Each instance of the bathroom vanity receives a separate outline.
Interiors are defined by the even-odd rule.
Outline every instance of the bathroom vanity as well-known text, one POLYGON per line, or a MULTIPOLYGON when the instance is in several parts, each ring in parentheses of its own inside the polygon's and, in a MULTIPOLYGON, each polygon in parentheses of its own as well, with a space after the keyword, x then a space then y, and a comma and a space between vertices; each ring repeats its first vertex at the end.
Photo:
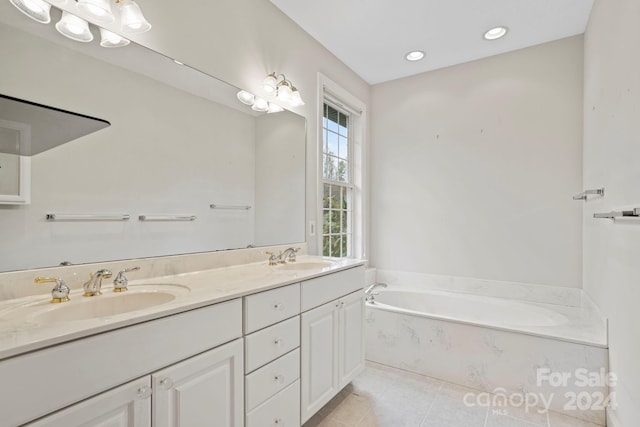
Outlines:
POLYGON ((106 284, 101 296, 86 298, 72 293, 69 303, 43 305, 48 303, 42 294, 18 299, 17 305, 4 302, 0 309, 0 377, 3 385, 0 389, 0 403, 3 425, 64 426, 86 425, 141 426, 300 426, 362 370, 364 361, 363 306, 364 267, 361 261, 301 257, 297 263, 271 267, 262 262, 130 282, 129 291, 114 295, 106 284), (50 315, 84 303, 90 299, 125 297, 128 293, 154 295, 152 283, 182 287, 173 300, 130 312, 95 318, 70 319, 50 315), (62 319, 42 325, 38 319, 62 319), (21 320, 10 313, 18 309, 21 320))

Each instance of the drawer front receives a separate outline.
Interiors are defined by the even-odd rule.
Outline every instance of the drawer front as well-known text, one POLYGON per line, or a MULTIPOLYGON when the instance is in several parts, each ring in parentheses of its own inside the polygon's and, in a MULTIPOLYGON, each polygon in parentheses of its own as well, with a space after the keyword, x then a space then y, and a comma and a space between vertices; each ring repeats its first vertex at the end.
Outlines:
POLYGON ((357 267, 330 274, 302 282, 301 290, 302 312, 306 311, 353 292, 364 287, 365 279, 364 266, 357 267))
POLYGON ((244 327, 245 335, 294 316, 300 313, 300 283, 295 284, 271 290, 248 296, 244 298, 244 309, 245 317, 244 327))
POLYGON ((300 381, 298 380, 249 413, 246 420, 246 427, 300 427, 300 381))
POLYGON ((245 373, 248 373, 291 351, 299 346, 300 336, 300 323, 299 316, 292 318, 249 335, 245 337, 245 373))
POLYGON ((255 371, 245 378, 246 408, 247 413, 251 411, 260 404, 276 394, 299 378, 300 374, 300 352, 298 348, 291 352, 255 371))

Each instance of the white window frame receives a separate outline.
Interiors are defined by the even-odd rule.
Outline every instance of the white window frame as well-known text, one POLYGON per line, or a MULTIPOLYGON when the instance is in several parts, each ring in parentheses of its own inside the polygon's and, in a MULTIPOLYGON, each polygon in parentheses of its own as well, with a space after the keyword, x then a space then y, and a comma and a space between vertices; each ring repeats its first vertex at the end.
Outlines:
POLYGON ((318 120, 317 155, 318 162, 317 185, 317 222, 318 226, 317 239, 317 253, 323 255, 323 195, 324 191, 323 166, 323 121, 325 100, 348 113, 350 118, 349 127, 349 140, 350 148, 349 170, 352 188, 352 237, 353 241, 352 252, 352 257, 364 259, 368 256, 368 189, 366 185, 368 181, 366 140, 367 118, 366 105, 360 100, 322 73, 318 73, 318 85, 317 116, 318 120))

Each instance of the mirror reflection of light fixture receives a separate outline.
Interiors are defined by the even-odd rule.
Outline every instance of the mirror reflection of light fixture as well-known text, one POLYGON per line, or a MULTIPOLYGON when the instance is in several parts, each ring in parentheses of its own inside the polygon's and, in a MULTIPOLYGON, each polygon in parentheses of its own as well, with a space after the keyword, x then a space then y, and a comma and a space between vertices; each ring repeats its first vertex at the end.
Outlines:
POLYGON ((109 24, 115 22, 115 18, 111 9, 110 2, 109 0, 77 0, 77 5, 79 9, 85 12, 93 17, 98 23, 109 24))
POLYGON ((90 30, 88 22, 81 18, 65 11, 63 11, 61 19, 55 26, 60 34, 73 40, 81 42, 91 42, 93 39, 93 35, 90 30))
POLYGON ((285 77, 284 74, 279 74, 272 72, 266 76, 263 82, 263 88, 267 93, 271 94, 275 93, 276 98, 281 102, 286 103, 294 107, 303 106, 304 102, 298 89, 293 86, 292 82, 285 77))
POLYGON ((100 44, 103 47, 108 48, 112 48, 125 46, 129 44, 131 41, 119 35, 109 31, 103 28, 100 28, 101 41, 100 44))
POLYGON ((122 31, 130 33, 142 33, 150 30, 152 26, 144 17, 140 8, 133 0, 116 0, 120 14, 122 31))
MULTIPOLYGON (((79 9, 92 17, 98 24, 111 24, 117 19, 113 13, 111 4, 114 2, 118 5, 122 30, 131 33, 141 33, 150 30, 152 26, 144 17, 140 8, 133 0, 75 0, 79 9)), ((91 42, 94 38, 87 21, 66 11, 62 11, 62 18, 55 26, 59 33, 73 40, 81 42, 91 42)), ((51 21, 50 9, 52 4, 57 5, 67 4, 69 0, 8 0, 22 13, 38 22, 46 24, 51 21)), ((131 43, 128 39, 117 34, 100 28, 101 39, 100 46, 110 48, 126 46, 131 43)))
POLYGON ((252 110, 259 112, 275 113, 284 111, 284 108, 276 104, 269 102, 263 98, 257 97, 251 93, 244 90, 240 90, 236 95, 239 101, 246 105, 251 106, 252 110))
POLYGON ((43 0, 9 0, 13 5, 24 14, 30 18, 38 22, 46 24, 51 21, 50 13, 51 5, 43 0))

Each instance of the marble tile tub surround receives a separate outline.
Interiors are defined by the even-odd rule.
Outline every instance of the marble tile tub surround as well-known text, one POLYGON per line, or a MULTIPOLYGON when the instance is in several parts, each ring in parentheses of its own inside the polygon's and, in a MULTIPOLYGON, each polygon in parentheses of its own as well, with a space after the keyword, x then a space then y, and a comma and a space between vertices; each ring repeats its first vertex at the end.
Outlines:
POLYGON ((580 306, 582 293, 580 288, 559 287, 543 285, 472 278, 408 272, 377 269, 376 273, 378 282, 386 283, 390 286, 399 286, 412 288, 433 289, 455 292, 535 302, 571 306, 580 306))
POLYGON ((169 256, 122 260, 27 270, 0 273, 0 301, 34 295, 46 294, 50 292, 51 284, 39 285, 34 283, 34 277, 61 277, 72 290, 80 288, 89 279, 89 274, 104 268, 111 270, 114 274, 123 269, 135 266, 141 267, 140 271, 130 273, 127 277, 131 280, 141 280, 220 268, 263 261, 268 260, 267 251, 276 253, 290 247, 300 247, 299 255, 307 254, 307 247, 306 243, 291 244, 257 248, 217 251, 169 256))
POLYGON ((543 395, 547 399, 551 398, 550 409, 599 425, 605 425, 605 410, 583 410, 566 405, 571 403, 566 400, 565 393, 575 394, 585 392, 595 399, 600 395, 607 397, 609 388, 604 384, 582 386, 577 369, 584 369, 590 374, 608 371, 608 350, 604 348, 568 342, 559 340, 459 323, 390 312, 367 307, 365 317, 366 356, 368 360, 436 378, 456 384, 492 393, 502 388, 507 393, 543 395), (569 376, 565 382, 552 385, 540 369, 546 369, 550 372, 569 376))
POLYGON ((597 427, 598 425, 554 412, 542 413, 535 411, 527 411, 513 405, 499 406, 471 407, 464 404, 464 395, 478 391, 433 378, 374 363, 368 362, 364 372, 345 388, 302 427, 498 427, 597 427))

